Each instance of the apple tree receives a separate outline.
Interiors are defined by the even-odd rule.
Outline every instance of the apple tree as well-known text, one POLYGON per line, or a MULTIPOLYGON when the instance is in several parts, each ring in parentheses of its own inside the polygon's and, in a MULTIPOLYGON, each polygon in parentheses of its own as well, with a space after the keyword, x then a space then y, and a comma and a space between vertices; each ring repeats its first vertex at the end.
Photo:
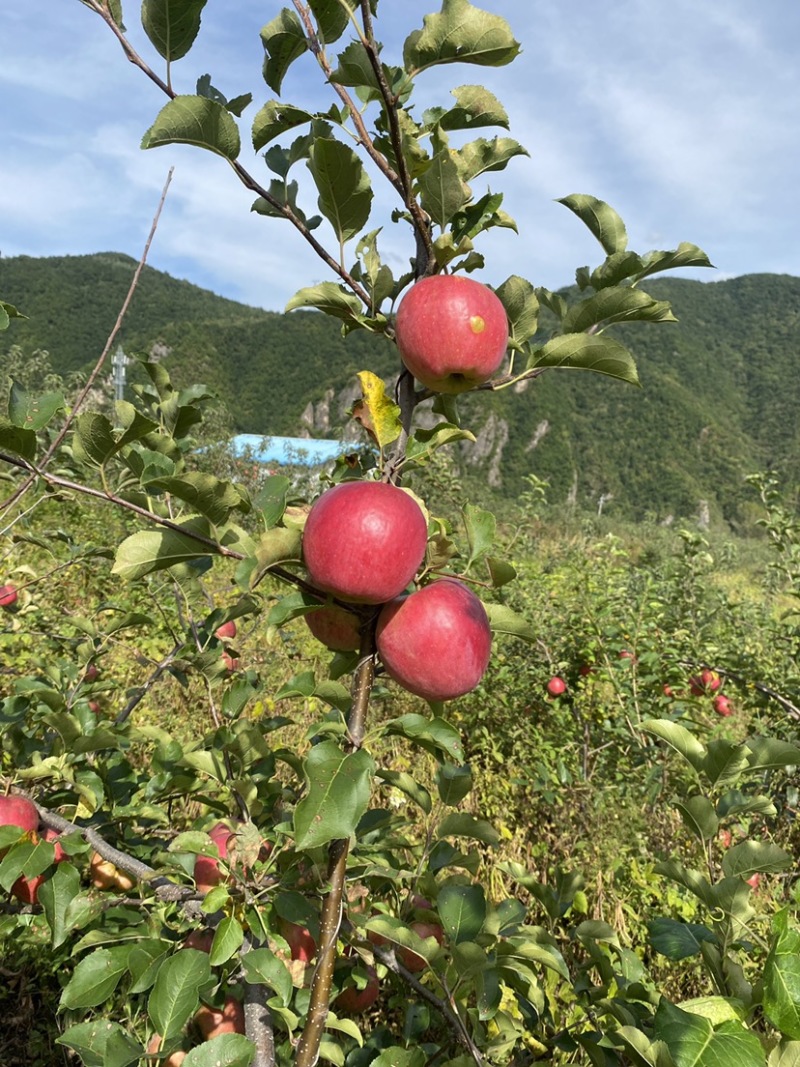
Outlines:
MULTIPOLYGON (((503 602, 515 567, 496 553, 494 515, 467 502, 458 517, 433 514, 425 502, 426 470, 438 452, 473 437, 462 413, 488 395, 557 369, 591 371, 636 384, 635 361, 612 331, 616 323, 669 323, 671 308, 641 288, 651 274, 710 263, 695 245, 636 254, 617 211, 587 193, 565 195, 561 202, 598 239, 600 263, 578 268, 572 299, 513 274, 493 290, 474 277, 484 265, 480 239, 495 227, 517 228, 488 181, 522 155, 501 102, 480 84, 458 84, 440 105, 415 112, 414 88, 433 67, 508 65, 520 50, 507 21, 464 0, 449 0, 409 33, 397 57, 379 42, 377 0, 296 0, 261 30, 267 100, 256 107, 248 93, 228 99, 205 73, 189 82, 184 64, 200 31, 204 0, 144 0, 140 16, 153 58, 139 54, 126 36, 120 0, 80 0, 100 20, 154 93, 154 118, 141 147, 189 143, 214 154, 252 194, 256 221, 313 247, 331 278, 296 292, 286 309, 311 308, 397 347, 397 379, 386 382, 366 366, 352 413, 367 447, 342 455, 313 499, 301 500, 281 473, 263 477, 257 492, 203 470, 194 435, 210 397, 204 386, 175 387, 164 364, 139 357, 143 382, 110 412, 89 409, 85 392, 68 408, 60 394, 33 395, 13 382, 0 427, 9 549, 0 610, 13 635, 24 635, 27 619, 53 634, 61 624, 36 601, 44 581, 66 567, 103 566, 105 600, 62 624, 70 631, 10 686, 1 708, 0 886, 11 896, 0 930, 47 948, 62 973, 63 1046, 89 1067, 143 1063, 311 1067, 320 1060, 360 1067, 566 1062, 675 1064, 706 1062, 685 1057, 683 1016, 652 988, 640 960, 617 944, 611 927, 587 919, 563 926, 582 888, 576 875, 544 887, 517 864, 502 868, 511 895, 497 895, 484 877, 499 835, 465 805, 474 779, 444 705, 480 685, 495 641, 535 641, 535 626, 503 602), (288 628, 304 626, 333 653, 323 671, 303 665, 273 693, 270 679, 238 663, 236 633, 253 626, 276 648, 288 628), (48 546, 51 570, 23 564, 28 510, 56 500, 104 508, 106 541, 79 543, 66 532, 48 546), (190 737, 141 713, 167 677, 179 679, 195 701, 190 737), (321 105, 312 111, 280 98, 284 76, 295 62, 318 72, 321 105), (105 679, 121 636, 142 633, 157 651, 118 682, 105 679), (411 269, 399 275, 380 254, 381 232, 388 223, 406 234, 411 269), (375 218, 373 183, 382 181, 396 199, 390 218, 375 218), (245 127, 267 175, 251 174, 240 159, 245 127), (310 725, 282 713, 293 700, 313 713, 310 725), (414 773, 392 766, 391 750, 407 750, 414 773)), ((745 914, 743 874, 782 866, 786 856, 750 851, 730 860, 716 896, 682 868, 666 872, 733 918, 745 914)), ((799 935, 788 919, 777 926, 770 990, 762 1004, 775 1028, 796 1039, 797 997, 778 987, 793 974, 789 954, 799 935)), ((732 997, 735 969, 727 954, 735 931, 712 915, 707 928, 690 931, 732 997)), ((646 728, 679 750, 718 790, 722 757, 653 721, 646 728)), ((699 1035, 737 1049, 737 1064, 762 1063, 739 1017, 699 1035)), ((795 759, 789 746, 731 754, 739 773, 795 759)), ((707 800, 686 806, 705 839, 717 828, 707 800)), ((655 936, 673 946, 688 933, 660 925, 655 936)), ((3 304, 1 327, 13 327, 14 308, 3 304)))

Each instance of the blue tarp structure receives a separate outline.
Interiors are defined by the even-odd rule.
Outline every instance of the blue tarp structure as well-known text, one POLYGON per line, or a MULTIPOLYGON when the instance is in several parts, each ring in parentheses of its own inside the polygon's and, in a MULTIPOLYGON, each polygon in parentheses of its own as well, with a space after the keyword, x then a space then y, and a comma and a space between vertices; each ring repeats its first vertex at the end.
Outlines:
POLYGON ((341 454, 358 450, 360 446, 352 442, 344 443, 333 440, 310 439, 273 436, 266 437, 254 434, 239 434, 232 438, 232 450, 237 456, 248 450, 257 462, 264 463, 291 464, 313 467, 335 459, 341 454))

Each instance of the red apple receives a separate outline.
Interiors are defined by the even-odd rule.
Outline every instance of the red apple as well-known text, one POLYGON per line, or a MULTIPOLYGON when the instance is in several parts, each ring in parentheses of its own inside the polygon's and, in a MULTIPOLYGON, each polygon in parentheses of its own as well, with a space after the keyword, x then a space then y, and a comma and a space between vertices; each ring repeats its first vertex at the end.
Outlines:
MULTIPOLYGON (((194 872, 195 881, 198 891, 206 893, 221 882, 223 878, 223 873, 219 867, 219 861, 211 856, 197 855, 195 859, 194 872)), ((229 841, 234 836, 229 826, 220 822, 211 828, 209 835, 217 848, 221 859, 227 859, 229 841)))
POLYGON ((449 700, 469 692, 478 685, 486 670, 490 657, 492 636, 486 612, 479 598, 459 580, 442 578, 406 596, 397 598, 384 606, 379 615, 376 633, 377 650, 388 674, 406 690, 429 701, 449 700))
POLYGON ((0 587, 0 607, 6 608, 10 608, 14 606, 18 599, 18 594, 14 585, 9 583, 0 587))
POLYGON ((758 889, 760 882, 760 873, 756 872, 750 878, 746 879, 746 883, 754 890, 758 889))
MULTIPOLYGON (((180 1067, 187 1055, 186 1051, 180 1050, 176 1050, 164 1059, 154 1059, 146 1061, 156 1067, 180 1067)), ((160 1034, 154 1033, 148 1043, 145 1051, 150 1054, 158 1054, 161 1050, 162 1042, 162 1038, 160 1034)))
POLYGON ((427 522, 417 502, 406 492, 392 485, 378 482, 344 482, 325 491, 311 507, 303 532, 303 554, 312 585, 345 601, 373 604, 381 604, 400 594, 411 581, 423 560, 427 544, 427 522))
POLYGON ((725 849, 730 847, 732 840, 732 832, 728 829, 719 829, 719 839, 721 846, 725 849))
POLYGON ((100 889, 116 889, 122 892, 127 892, 134 887, 135 881, 128 873, 120 869, 112 862, 104 859, 96 850, 92 855, 90 862, 90 880, 93 887, 100 889))
POLYGON ((439 393, 460 393, 486 382, 501 366, 508 344, 508 323, 504 306, 493 291, 476 280, 460 275, 439 274, 420 279, 405 295, 398 309, 395 327, 396 341, 405 367, 427 388, 439 393))
POLYGON ((554 675, 548 682, 546 687, 548 692, 551 697, 557 697, 563 694, 567 688, 566 684, 562 678, 554 675))
POLYGON ((292 960, 299 960, 306 963, 314 959, 317 954, 317 945, 314 938, 306 927, 281 919, 279 926, 280 932, 289 945, 292 960))
POLYGON ((594 673, 595 669, 594 665, 585 663, 580 666, 579 671, 579 676, 584 677, 588 676, 594 673))
POLYGON ((316 639, 333 651, 357 651, 360 645, 359 619, 352 613, 337 605, 326 605, 308 613, 304 617, 309 629, 316 639))
POLYGON ((240 658, 231 655, 228 651, 224 651, 222 655, 222 661, 226 670, 232 673, 238 671, 240 668, 240 658))
POLYGON ((0 825, 6 825, 17 826, 26 832, 37 830, 39 823, 39 816, 36 806, 29 800, 23 797, 14 795, 0 795, 0 825))
MULTIPOLYGON (((23 903, 34 904, 38 903, 38 889, 45 882, 47 875, 43 873, 29 879, 22 874, 13 885, 10 892, 23 903)), ((43 835, 44 839, 54 844, 54 856, 53 863, 58 864, 67 858, 59 840, 59 836, 56 831, 48 828, 43 835)))
POLYGON ((620 650, 618 658, 620 659, 632 661, 633 664, 638 664, 638 659, 634 653, 626 649, 620 650))
POLYGON ((666 697, 675 699, 675 694, 672 688, 669 684, 663 684, 663 692, 666 697))
POLYGON ((99 669, 97 665, 93 663, 88 665, 83 676, 83 682, 87 683, 91 683, 95 681, 99 674, 99 669))
POLYGON ((244 1010, 241 1002, 232 996, 228 996, 222 1009, 214 1009, 202 1003, 195 1016, 194 1020, 204 1039, 209 1040, 223 1034, 233 1033, 244 1034, 245 1030, 244 1010))
POLYGON ((692 676, 689 680, 691 694, 698 697, 717 690, 721 683, 719 675, 715 672, 705 668, 699 675, 692 676))
POLYGON ((214 939, 214 931, 210 929, 204 928, 191 931, 183 941, 182 948, 193 949, 204 952, 209 953, 214 939))
POLYGON ((720 693, 713 698, 712 705, 713 708, 716 713, 723 717, 729 717, 733 712, 733 707, 729 699, 724 694, 720 693))
MULTIPOLYGON (((427 965, 426 959, 407 948, 400 946, 397 950, 397 956, 408 970, 414 973, 420 973, 427 965)), ((435 937, 441 946, 444 939, 443 928, 438 923, 421 921, 411 922, 411 928, 422 938, 435 937)))
POLYGON ((95 714, 98 715, 102 713, 102 709, 100 704, 96 701, 89 701, 88 704, 89 709, 95 714))
POLYGON ((341 1011, 352 1014, 363 1013, 373 1006, 379 995, 380 985, 375 968, 368 964, 367 968, 368 980, 366 985, 363 989, 359 989, 355 986, 348 986, 334 999, 333 1006, 341 1011))
POLYGON ((235 621, 231 620, 220 625, 215 631, 215 636, 221 640, 234 639, 237 634, 237 627, 235 621))

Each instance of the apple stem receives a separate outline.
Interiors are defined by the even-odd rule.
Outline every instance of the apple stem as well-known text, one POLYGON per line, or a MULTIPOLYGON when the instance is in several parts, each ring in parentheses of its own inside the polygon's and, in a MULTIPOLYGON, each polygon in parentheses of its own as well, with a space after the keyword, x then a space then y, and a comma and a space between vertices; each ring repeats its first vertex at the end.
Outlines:
MULTIPOLYGON (((298 1043, 295 1063, 296 1067, 314 1067, 318 1061, 320 1045, 329 1009, 330 995, 336 955, 336 945, 341 924, 349 845, 349 839, 337 839, 330 843, 328 854, 328 890, 323 902, 320 924, 320 943, 318 961, 311 981, 310 996, 306 1022, 298 1043)), ((353 701, 347 724, 346 752, 351 753, 360 749, 363 744, 369 701, 374 679, 374 619, 369 619, 362 627, 359 660, 355 673, 352 690, 353 701)))

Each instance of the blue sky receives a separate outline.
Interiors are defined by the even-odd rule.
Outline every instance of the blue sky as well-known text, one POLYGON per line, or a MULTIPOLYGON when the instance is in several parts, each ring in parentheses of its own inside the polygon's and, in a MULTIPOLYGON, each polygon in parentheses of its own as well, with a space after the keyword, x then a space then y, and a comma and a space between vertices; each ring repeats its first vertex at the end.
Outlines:
MULTIPOLYGON (((727 0, 723 3, 618 1, 604 6, 588 0, 486 0, 482 6, 508 19, 524 53, 505 69, 447 65, 421 75, 415 95, 418 108, 448 101, 452 86, 482 82, 498 95, 510 114, 512 135, 530 151, 490 178, 521 232, 502 231, 480 246, 488 258, 482 279, 495 285, 513 272, 552 289, 572 282, 576 266, 600 262, 600 247, 556 198, 575 192, 589 193, 610 202, 626 219, 631 247, 640 252, 689 240, 705 248, 718 270, 681 273, 713 280, 753 272, 800 273, 800 237, 796 193, 800 179, 800 5, 786 0, 727 0)), ((190 148, 170 147, 144 152, 137 145, 166 98, 125 59, 105 24, 78 0, 30 0, 4 6, 0 56, 0 250, 3 256, 73 254, 115 250, 139 258, 169 167, 175 165, 174 180, 148 262, 159 269, 249 304, 280 311, 296 288, 329 278, 325 267, 285 223, 250 214, 252 195, 240 187, 223 159, 190 148)), ((190 92, 203 72, 229 97, 251 90, 255 100, 241 122, 245 146, 255 110, 273 95, 261 78, 260 27, 278 12, 280 4, 253 0, 208 0, 197 47, 172 68, 175 89, 190 92)), ((438 0, 381 0, 377 27, 387 61, 399 62, 403 39, 438 0)), ((309 57, 297 62, 284 82, 282 99, 323 109, 332 101, 309 57)), ((383 225, 382 251, 399 272, 411 254, 406 231, 389 223, 393 199, 378 186, 370 228, 383 225)), ((139 3, 128 0, 125 12, 132 42, 155 67, 159 61, 137 27, 139 3)), ((264 162, 246 148, 240 160, 260 180, 268 178, 264 162)), ((315 210, 310 181, 304 207, 315 210)))

